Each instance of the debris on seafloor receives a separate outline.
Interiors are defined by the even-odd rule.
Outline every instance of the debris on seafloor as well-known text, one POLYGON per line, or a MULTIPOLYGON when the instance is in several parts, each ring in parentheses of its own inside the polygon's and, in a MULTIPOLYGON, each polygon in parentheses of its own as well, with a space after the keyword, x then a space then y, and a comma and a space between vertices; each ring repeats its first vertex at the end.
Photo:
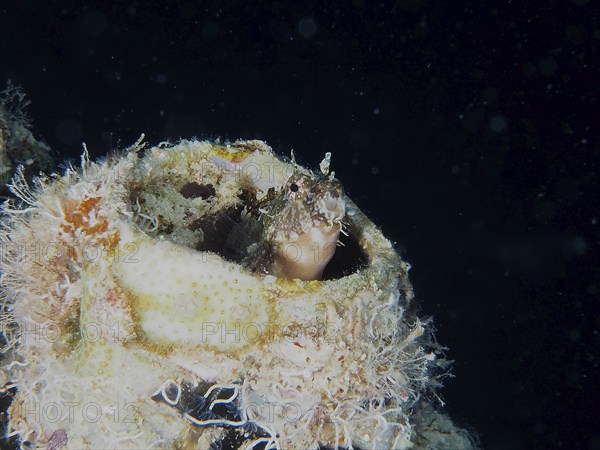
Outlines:
POLYGON ((341 184, 329 170, 330 154, 315 172, 278 156, 263 141, 212 142, 184 141, 147 148, 141 140, 121 154, 93 163, 85 151, 79 168, 69 167, 64 174, 28 180, 21 168, 8 185, 15 197, 3 206, 0 238, 3 254, 0 264, 3 307, 1 321, 7 359, 0 373, 7 389, 17 390, 9 410, 9 434, 18 436, 22 447, 81 448, 430 448, 448 441, 466 448, 474 445, 471 437, 430 405, 448 365, 433 337, 429 321, 422 321, 412 312, 413 290, 408 278, 408 267, 382 233, 344 193, 341 184))

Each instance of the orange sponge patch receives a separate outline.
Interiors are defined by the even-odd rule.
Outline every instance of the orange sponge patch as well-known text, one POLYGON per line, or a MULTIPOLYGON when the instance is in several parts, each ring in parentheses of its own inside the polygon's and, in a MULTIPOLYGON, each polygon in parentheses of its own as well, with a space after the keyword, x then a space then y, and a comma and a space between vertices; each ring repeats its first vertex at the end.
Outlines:
MULTIPOLYGON (((80 201, 72 198, 65 198, 61 200, 61 204, 64 215, 64 222, 61 226, 62 231, 75 237, 77 229, 89 236, 97 236, 106 232, 109 228, 109 222, 105 215, 99 213, 100 197, 89 197, 80 201)), ((119 235, 116 231, 108 236, 98 237, 97 243, 105 247, 112 248, 118 243, 119 235)))

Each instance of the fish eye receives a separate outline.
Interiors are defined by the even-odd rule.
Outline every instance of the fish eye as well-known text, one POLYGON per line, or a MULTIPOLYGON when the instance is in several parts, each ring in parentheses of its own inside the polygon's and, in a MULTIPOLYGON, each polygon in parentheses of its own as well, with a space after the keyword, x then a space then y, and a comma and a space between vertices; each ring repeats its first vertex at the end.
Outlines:
POLYGON ((293 192, 297 192, 299 189, 298 185, 296 183, 292 183, 290 186, 290 190, 293 192))

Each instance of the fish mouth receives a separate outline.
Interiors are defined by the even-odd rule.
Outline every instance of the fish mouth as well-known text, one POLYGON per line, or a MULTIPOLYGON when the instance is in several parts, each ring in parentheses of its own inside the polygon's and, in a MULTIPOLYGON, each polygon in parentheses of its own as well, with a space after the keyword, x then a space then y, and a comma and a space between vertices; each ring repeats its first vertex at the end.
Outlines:
POLYGON ((306 280, 320 280, 324 270, 334 255, 342 228, 342 221, 345 217, 346 209, 344 198, 331 195, 321 199, 316 205, 319 212, 312 217, 312 226, 301 233, 294 233, 287 242, 279 248, 275 255, 275 274, 282 277, 306 280))
POLYGON ((328 197, 321 200, 318 205, 319 214, 315 215, 313 218, 313 224, 316 226, 321 226, 324 224, 328 227, 332 227, 335 225, 340 225, 346 213, 346 207, 344 199, 341 197, 328 197))

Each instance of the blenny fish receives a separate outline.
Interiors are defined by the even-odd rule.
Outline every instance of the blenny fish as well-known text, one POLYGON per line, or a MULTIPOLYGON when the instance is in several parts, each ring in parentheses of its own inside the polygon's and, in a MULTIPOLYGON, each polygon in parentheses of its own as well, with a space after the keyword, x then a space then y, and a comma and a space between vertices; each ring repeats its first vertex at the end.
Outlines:
MULTIPOLYGON (((321 174, 299 168, 292 159, 295 169, 284 182, 284 177, 276 177, 268 171, 251 171, 255 175, 248 185, 252 187, 252 193, 247 196, 239 225, 245 230, 244 234, 251 237, 246 239, 242 264, 254 271, 265 273, 279 277, 307 280, 317 280, 322 278, 323 271, 332 258, 336 250, 346 210, 343 186, 329 171, 331 154, 327 152, 320 166, 321 174), (268 176, 272 176, 272 183, 268 182, 268 176)), ((212 159, 221 163, 225 170, 239 173, 250 172, 249 167, 261 167, 250 158, 232 162, 237 158, 233 157, 240 150, 234 145, 235 151, 230 153, 216 152, 212 159)), ((250 151, 246 142, 243 151, 250 151)), ((239 234, 239 227, 234 228, 239 234)))

